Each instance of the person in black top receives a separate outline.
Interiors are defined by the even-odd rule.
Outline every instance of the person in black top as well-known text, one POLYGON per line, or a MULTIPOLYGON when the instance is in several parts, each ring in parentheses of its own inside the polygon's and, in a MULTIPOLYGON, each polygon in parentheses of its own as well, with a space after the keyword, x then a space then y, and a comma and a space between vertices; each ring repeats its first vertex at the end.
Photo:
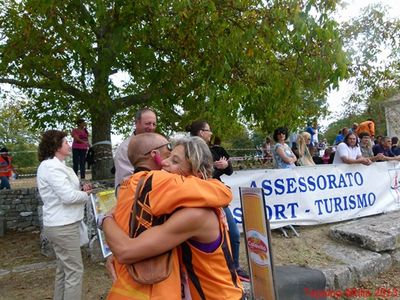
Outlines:
MULTIPOLYGON (((229 233, 233 258, 238 275, 242 281, 249 282, 249 275, 245 271, 240 268, 239 260, 240 242, 240 233, 229 207, 224 207, 224 212, 225 212, 229 228, 229 233)), ((210 146, 210 148, 213 158, 214 163, 213 178, 217 179, 221 181, 221 176, 225 174, 229 176, 233 173, 233 168, 231 163, 229 160, 229 156, 225 149, 218 144, 218 138, 217 142, 210 146)), ((210 145, 212 134, 210 126, 205 120, 195 120, 185 129, 193 136, 199 136, 210 145)))
POLYGON ((213 178, 217 179, 221 181, 222 181, 220 177, 225 174, 229 176, 233 173, 233 168, 231 163, 229 160, 230 156, 229 155, 224 148, 220 145, 221 141, 219 137, 214 137, 214 141, 213 145, 210 145, 210 149, 212 154, 214 163, 213 178), (227 163, 227 167, 224 162, 225 160, 227 163), (215 166, 220 166, 220 168, 219 168, 215 166))
POLYGON ((395 136, 391 138, 392 146, 391 151, 392 149, 393 154, 396 156, 400 154, 400 149, 398 145, 399 140, 398 137, 395 136))

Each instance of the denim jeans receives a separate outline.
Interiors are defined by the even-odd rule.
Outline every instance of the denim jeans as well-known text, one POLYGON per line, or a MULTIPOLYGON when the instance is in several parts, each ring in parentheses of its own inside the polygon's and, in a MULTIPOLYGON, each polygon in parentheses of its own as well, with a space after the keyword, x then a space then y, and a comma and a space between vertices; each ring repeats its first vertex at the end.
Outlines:
POLYGON ((78 176, 78 169, 80 169, 80 175, 81 179, 84 179, 85 177, 85 170, 86 158, 86 154, 87 150, 85 149, 72 149, 73 159, 73 169, 78 176))
POLYGON ((1 183, 0 186, 0 190, 5 189, 10 189, 9 177, 5 176, 0 176, 1 183))
POLYGON ((233 258, 236 269, 240 267, 239 262, 240 242, 240 233, 238 227, 229 207, 224 207, 226 208, 223 208, 226 215, 228 225, 229 229, 229 234, 232 253, 233 258))

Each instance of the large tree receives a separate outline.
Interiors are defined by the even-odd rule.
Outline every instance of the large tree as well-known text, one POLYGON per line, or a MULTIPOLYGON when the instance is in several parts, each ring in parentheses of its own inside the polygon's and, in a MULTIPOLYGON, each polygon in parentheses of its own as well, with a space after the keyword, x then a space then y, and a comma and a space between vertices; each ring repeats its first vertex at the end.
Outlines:
MULTIPOLYGON (((151 105, 159 113, 161 130, 176 130, 197 117, 207 118, 217 133, 232 133, 244 123, 269 131, 279 124, 294 126, 325 111, 327 88, 337 85, 338 80, 346 76, 346 60, 336 23, 331 17, 337 1, 261 1, 256 0, 234 1, 186 1, 56 0, 51 1, 33 0, 0 0, 0 22, 1 26, 0 51, 0 83, 8 83, 17 86, 27 94, 33 103, 26 111, 35 126, 43 128, 59 123, 70 123, 78 116, 86 116, 91 120, 93 143, 110 140, 112 125, 121 128, 128 123, 125 117, 140 106, 151 105), (118 84, 114 77, 122 73, 127 80, 118 84)), ((111 146, 99 143, 95 149, 97 161, 93 169, 94 178, 108 178, 111 161, 111 146)))

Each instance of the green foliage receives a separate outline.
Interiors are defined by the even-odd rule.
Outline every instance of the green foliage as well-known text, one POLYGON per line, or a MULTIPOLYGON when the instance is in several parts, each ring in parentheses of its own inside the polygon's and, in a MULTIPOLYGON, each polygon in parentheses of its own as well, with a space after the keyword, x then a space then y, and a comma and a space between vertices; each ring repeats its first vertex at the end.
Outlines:
POLYGON ((257 0, 235 1, 154 1, 84 0, 80 1, 0 0, 1 39, 0 44, 0 83, 8 83, 17 86, 27 94, 32 101, 30 106, 24 108, 24 112, 32 122, 32 126, 42 129, 61 125, 68 129, 79 115, 91 120, 93 143, 110 139, 112 124, 116 133, 127 133, 130 129, 131 119, 135 110, 145 105, 153 106, 159 115, 159 128, 162 133, 181 129, 193 119, 203 118, 209 121, 217 135, 228 138, 244 125, 269 131, 282 124, 293 127, 326 112, 326 95, 328 87, 334 87, 347 75, 346 58, 339 35, 338 24, 330 17, 338 1, 265 1, 257 0), (126 74, 126 80, 121 84, 114 83, 116 74, 126 74))
POLYGON ((37 146, 35 145, 23 143, 19 143, 19 144, 7 146, 11 150, 10 154, 13 158, 13 164, 18 174, 36 174, 37 166, 38 168, 39 162, 37 156, 37 146))
POLYGON ((253 165, 254 161, 262 157, 262 145, 265 140, 265 136, 261 131, 257 130, 251 133, 244 127, 242 127, 236 131, 236 134, 230 136, 222 142, 223 146, 228 149, 228 153, 232 156, 246 157, 248 159, 245 161, 240 161, 235 163, 241 165, 246 164, 253 165))
POLYGON ((263 143, 264 143, 266 138, 268 135, 259 130, 255 130, 252 135, 252 139, 253 145, 254 145, 259 148, 262 147, 263 143))
MULTIPOLYGON (((389 18, 388 9, 379 5, 374 5, 366 8, 360 16, 351 20, 343 26, 344 37, 344 41, 350 55, 352 64, 350 65, 350 69, 356 88, 350 99, 351 104, 363 108, 358 113, 364 113, 376 120, 378 124, 384 123, 385 118, 383 108, 381 103, 400 91, 400 20, 389 18)), ((380 133, 384 134, 384 126, 380 126, 380 133)))
POLYGON ((351 115, 349 116, 343 117, 329 125, 328 129, 323 133, 323 137, 326 138, 329 145, 334 145, 334 143, 335 139, 339 132, 340 131, 345 127, 350 128, 353 123, 358 123, 362 121, 367 120, 360 116, 351 115))
POLYGON ((0 146, 5 145, 13 158, 13 164, 18 173, 24 173, 26 168, 36 169, 38 165, 37 152, 37 148, 38 136, 37 132, 33 130, 28 120, 24 118, 21 112, 24 105, 23 101, 18 102, 7 102, 0 105, 0 146))
POLYGON ((33 144, 37 143, 38 139, 37 131, 34 130, 31 125, 31 122, 24 117, 22 113, 23 108, 26 104, 22 99, 21 101, 3 102, 0 106, 0 145, 4 144, 7 145, 15 145, 19 143, 26 143, 33 144))

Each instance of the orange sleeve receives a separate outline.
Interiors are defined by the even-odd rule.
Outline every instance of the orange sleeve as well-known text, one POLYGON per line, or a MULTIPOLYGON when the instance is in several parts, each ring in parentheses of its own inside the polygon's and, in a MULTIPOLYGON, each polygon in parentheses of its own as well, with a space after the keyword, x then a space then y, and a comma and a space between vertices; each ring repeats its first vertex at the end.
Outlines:
MULTIPOLYGON (((150 285, 146 285, 140 284, 134 281, 129 274, 125 265, 121 264, 114 260, 114 266, 118 277, 116 282, 114 282, 108 296, 107 300, 130 300, 134 299, 155 300, 162 300, 166 299, 177 300, 181 300, 180 293, 181 288, 180 281, 179 261, 176 247, 173 251, 173 268, 170 276, 165 280, 156 284, 150 285)), ((120 228, 127 234, 129 234, 129 226, 130 216, 136 189, 140 177, 144 176, 148 173, 140 172, 135 174, 129 179, 122 182, 118 192, 118 196, 117 205, 114 214, 115 220, 120 228)))
POLYGON ((149 194, 149 200, 152 212, 155 216, 171 213, 178 208, 183 207, 211 207, 215 208, 227 206, 232 201, 232 192, 228 187, 218 180, 214 179, 204 180, 194 176, 185 177, 177 174, 173 174, 162 171, 153 171, 148 174, 148 178, 152 177, 152 188, 149 194))

